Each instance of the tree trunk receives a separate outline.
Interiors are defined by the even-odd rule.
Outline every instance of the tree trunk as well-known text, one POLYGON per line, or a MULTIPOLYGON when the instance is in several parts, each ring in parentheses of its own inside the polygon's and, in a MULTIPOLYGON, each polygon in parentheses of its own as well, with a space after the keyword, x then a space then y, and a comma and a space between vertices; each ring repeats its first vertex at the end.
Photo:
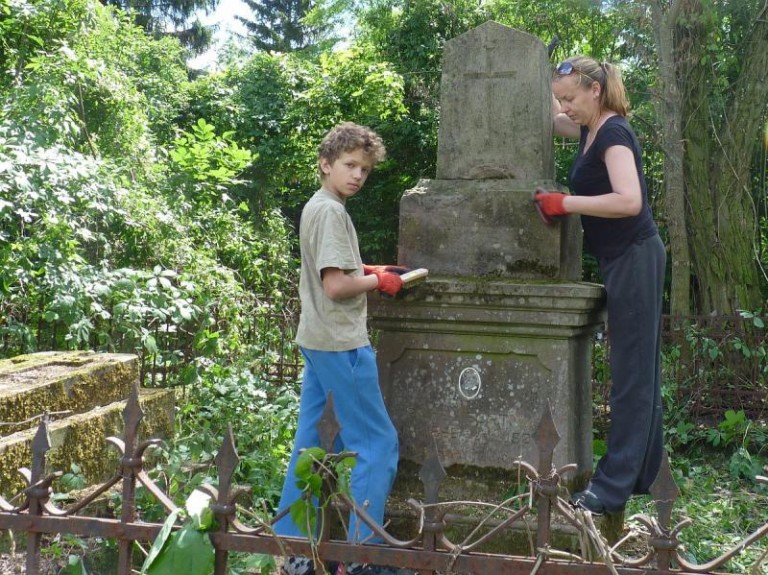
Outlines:
POLYGON ((762 303, 755 243, 758 220, 751 196, 750 169, 755 146, 759 139, 760 119, 764 113, 768 86, 764 79, 768 71, 768 26, 765 3, 749 20, 755 25, 743 37, 746 44, 737 52, 743 55, 735 80, 729 79, 727 88, 717 91, 722 79, 707 49, 712 37, 704 22, 710 21, 703 1, 683 0, 682 9, 686 24, 677 28, 678 77, 683 79, 683 134, 686 145, 684 167, 690 239, 696 280, 697 309, 703 313, 735 314, 739 309, 757 310, 762 303))
POLYGON ((670 312, 674 316, 687 316, 690 311, 690 300, 691 264, 687 233, 685 208, 683 163, 684 153, 682 129, 682 102, 676 74, 674 47, 674 29, 681 6, 681 0, 675 0, 665 14, 664 7, 668 2, 664 0, 655 0, 651 6, 657 48, 660 92, 657 96, 657 101, 660 123, 664 128, 661 132, 662 147, 664 152, 664 175, 666 222, 669 236, 671 268, 670 312))

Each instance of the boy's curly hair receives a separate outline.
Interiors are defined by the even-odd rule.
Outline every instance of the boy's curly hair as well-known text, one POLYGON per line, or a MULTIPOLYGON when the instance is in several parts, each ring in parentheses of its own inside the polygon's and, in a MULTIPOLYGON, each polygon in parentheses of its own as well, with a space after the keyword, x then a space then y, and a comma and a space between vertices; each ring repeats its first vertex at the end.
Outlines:
POLYGON ((325 159, 332 164, 343 153, 362 149, 365 155, 371 160, 373 165, 383 161, 386 155, 386 149, 380 136, 369 128, 350 122, 343 122, 330 130, 323 139, 318 148, 318 170, 321 159, 325 159))

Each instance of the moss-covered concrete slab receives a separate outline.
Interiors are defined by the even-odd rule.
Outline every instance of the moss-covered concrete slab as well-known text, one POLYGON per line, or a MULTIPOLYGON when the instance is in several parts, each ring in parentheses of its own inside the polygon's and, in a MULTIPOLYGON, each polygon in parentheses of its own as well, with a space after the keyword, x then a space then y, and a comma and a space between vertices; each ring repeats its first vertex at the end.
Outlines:
MULTIPOLYGON (((47 472, 61 471, 68 472, 73 462, 79 465, 89 484, 95 484, 106 480, 116 472, 120 455, 117 449, 105 441, 108 436, 122 437, 124 428, 123 415, 127 401, 117 401, 91 410, 83 414, 77 414, 53 421, 49 425, 49 432, 51 448, 46 456, 47 472)), ((0 493, 9 498, 27 487, 16 470, 22 467, 30 467, 32 459, 31 447, 37 428, 33 428, 15 433, 0 440, 0 493)), ((139 399, 144 415, 139 428, 140 440, 172 437, 175 405, 175 395, 173 390, 141 390, 139 399)))
POLYGON ((3 424, 3 435, 23 430, 35 425, 32 419, 46 412, 69 412, 76 414, 126 398, 138 376, 138 357, 128 354, 110 354, 80 351, 76 352, 43 352, 14 357, 10 359, 0 360, 0 420, 3 424))

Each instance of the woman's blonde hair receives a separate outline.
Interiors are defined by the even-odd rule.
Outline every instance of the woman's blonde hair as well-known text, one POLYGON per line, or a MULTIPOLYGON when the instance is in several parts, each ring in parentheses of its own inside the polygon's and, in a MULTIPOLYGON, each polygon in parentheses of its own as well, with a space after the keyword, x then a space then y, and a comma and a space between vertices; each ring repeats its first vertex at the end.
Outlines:
POLYGON ((579 76, 579 84, 586 88, 590 87, 595 81, 601 86, 600 94, 600 104, 602 108, 610 110, 624 117, 629 113, 629 105, 620 71, 615 65, 605 62, 599 62, 592 58, 584 56, 577 56, 568 59, 559 65, 553 73, 553 80, 574 74, 579 76), (570 69, 570 72, 563 73, 564 69, 570 69), (564 65, 570 62, 570 67, 564 65))

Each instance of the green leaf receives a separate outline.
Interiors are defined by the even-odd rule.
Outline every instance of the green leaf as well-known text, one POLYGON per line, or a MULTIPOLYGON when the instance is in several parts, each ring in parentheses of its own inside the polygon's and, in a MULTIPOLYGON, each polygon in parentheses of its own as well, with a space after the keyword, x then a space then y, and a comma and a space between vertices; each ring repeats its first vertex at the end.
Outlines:
POLYGON ((352 469, 356 466, 357 462, 357 458, 352 456, 346 457, 338 462, 337 466, 348 469, 352 469))
POLYGON ((77 555, 68 555, 68 565, 61 571, 61 575, 88 575, 84 565, 81 557, 77 555))
POLYGON ((150 353, 158 353, 159 349, 155 337, 151 335, 147 334, 142 338, 143 340, 144 348, 150 353))
POLYGON ((214 569, 215 551, 209 537, 206 533, 196 530, 191 524, 187 524, 180 530, 173 533, 169 539, 167 544, 158 557, 147 570, 147 575, 210 575, 214 569))
POLYGON ((317 512, 313 504, 302 498, 294 502, 290 508, 290 515, 295 525, 307 536, 311 533, 315 533, 317 520, 317 512))
POLYGON ((194 490, 187 500, 185 505, 189 518, 195 528, 202 531, 211 527, 214 517, 210 505, 211 496, 199 490, 194 490))
POLYGON ((142 567, 141 574, 144 575, 147 571, 161 554, 178 516, 182 509, 176 509, 168 516, 156 538, 142 567))
POLYGON ((257 553, 259 554, 253 554, 247 557, 245 562, 245 566, 249 571, 254 570, 262 575, 268 575, 276 570, 276 564, 275 557, 271 555, 257 553))
POLYGON ((294 472, 297 478, 307 480, 312 473, 313 466, 314 462, 323 458, 326 454, 325 450, 319 447, 311 447, 306 449, 299 455, 294 472))

